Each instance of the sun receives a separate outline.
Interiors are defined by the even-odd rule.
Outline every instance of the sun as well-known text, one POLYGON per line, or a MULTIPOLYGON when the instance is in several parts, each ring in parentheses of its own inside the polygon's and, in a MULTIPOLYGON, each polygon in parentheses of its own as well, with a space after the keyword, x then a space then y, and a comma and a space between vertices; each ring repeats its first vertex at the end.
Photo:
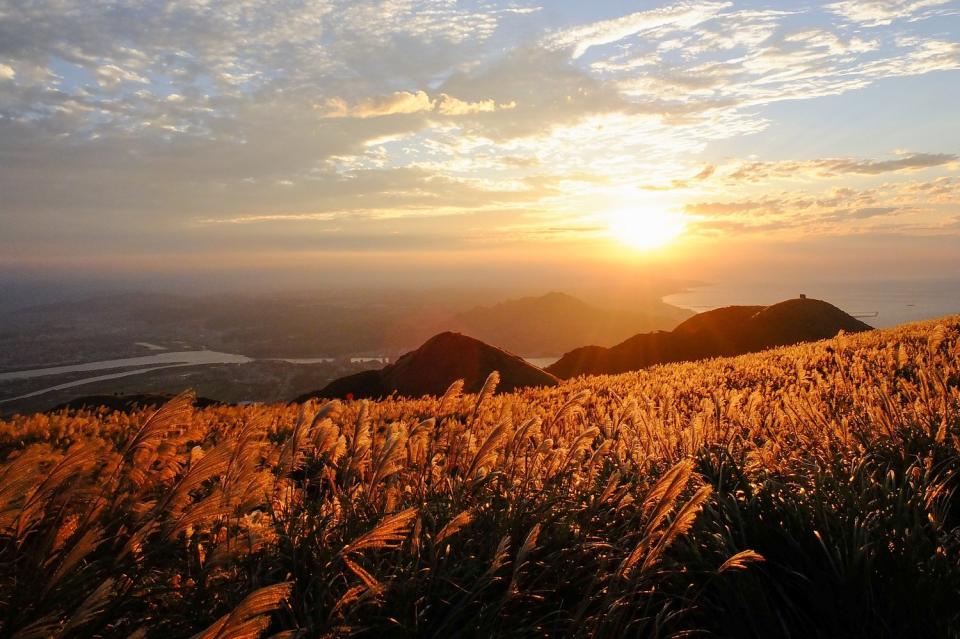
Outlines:
POLYGON ((610 234, 620 242, 636 250, 645 251, 661 248, 676 239, 685 229, 685 221, 678 215, 662 209, 639 207, 635 209, 622 209, 608 213, 608 223, 610 234))

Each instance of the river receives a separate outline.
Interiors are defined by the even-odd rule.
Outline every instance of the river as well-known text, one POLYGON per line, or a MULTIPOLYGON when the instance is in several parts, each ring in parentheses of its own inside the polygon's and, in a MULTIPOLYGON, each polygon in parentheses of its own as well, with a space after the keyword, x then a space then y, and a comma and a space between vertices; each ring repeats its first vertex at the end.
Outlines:
MULTIPOLYGON (((108 371, 118 369, 130 369, 86 377, 39 389, 22 395, 0 399, 0 403, 27 398, 58 390, 80 386, 94 382, 141 374, 167 368, 200 365, 227 364, 241 364, 255 361, 254 358, 241 355, 208 350, 165 352, 135 357, 89 362, 78 364, 5 372, 0 372, 0 382, 30 379, 80 372, 108 371)), ((324 357, 315 358, 270 358, 259 361, 280 361, 303 365, 334 362, 336 358, 324 357)), ((351 363, 372 363, 387 364, 391 359, 387 357, 350 357, 351 363)), ((530 363, 542 367, 554 362, 558 358, 527 358, 530 363)))
MULTIPOLYGON (((109 370, 118 368, 141 367, 164 365, 238 364, 250 362, 254 359, 245 356, 206 350, 196 351, 166 352, 143 356, 90 362, 78 364, 26 370, 12 371, 0 373, 0 381, 19 380, 77 372, 109 370)), ((139 370, 124 371, 124 374, 134 374, 145 371, 139 370)))

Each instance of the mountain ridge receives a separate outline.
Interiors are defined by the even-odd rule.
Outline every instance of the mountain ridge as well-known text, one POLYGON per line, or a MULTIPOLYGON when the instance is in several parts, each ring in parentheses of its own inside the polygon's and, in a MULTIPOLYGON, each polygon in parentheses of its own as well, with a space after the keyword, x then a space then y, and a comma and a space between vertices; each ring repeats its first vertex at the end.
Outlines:
POLYGON ((295 401, 301 402, 314 398, 371 398, 384 397, 394 393, 402 396, 415 397, 427 395, 442 395, 456 379, 464 379, 464 392, 478 392, 489 374, 496 370, 501 377, 497 392, 510 392, 519 388, 533 386, 553 386, 560 382, 557 378, 508 351, 485 343, 475 338, 451 331, 445 331, 432 337, 418 348, 405 354, 382 369, 362 372, 335 380, 321 390, 298 397, 295 401))
POLYGON ((595 345, 580 347, 569 352, 544 370, 562 379, 588 374, 616 374, 659 364, 743 354, 797 343, 834 337, 839 331, 862 332, 873 328, 825 301, 805 298, 797 298, 766 306, 728 306, 695 315, 672 330, 637 334, 610 348, 595 345))
POLYGON ((551 291, 543 295, 512 298, 490 305, 478 305, 454 315, 440 327, 444 330, 466 334, 509 351, 527 356, 554 356, 585 344, 613 345, 640 331, 672 328, 690 316, 690 312, 659 301, 648 301, 640 308, 629 309, 623 308, 613 309, 597 306, 567 293, 551 291))

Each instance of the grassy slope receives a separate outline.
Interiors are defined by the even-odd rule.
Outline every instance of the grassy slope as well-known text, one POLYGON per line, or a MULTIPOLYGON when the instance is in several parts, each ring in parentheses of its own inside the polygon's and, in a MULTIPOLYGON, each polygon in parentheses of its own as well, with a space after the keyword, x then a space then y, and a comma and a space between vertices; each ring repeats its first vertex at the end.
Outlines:
POLYGON ((355 633, 388 636, 654 636, 699 629, 723 636, 853 637, 956 636, 960 630, 960 509, 955 495, 960 457, 960 317, 731 358, 664 366, 618 376, 581 378, 548 389, 373 403, 193 409, 180 401, 155 416, 87 413, 27 416, 0 423, 0 525, 0 637, 35 624, 36 636, 126 636, 142 627, 152 636, 186 636, 214 625, 211 636, 240 636, 239 628, 304 631, 304 637, 355 633))

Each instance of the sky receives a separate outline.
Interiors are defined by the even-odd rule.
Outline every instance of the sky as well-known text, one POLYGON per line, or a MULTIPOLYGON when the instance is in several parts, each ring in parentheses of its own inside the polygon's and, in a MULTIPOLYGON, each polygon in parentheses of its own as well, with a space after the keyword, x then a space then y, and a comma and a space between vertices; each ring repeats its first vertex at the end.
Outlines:
POLYGON ((960 274, 960 0, 880 0, 824 2, 648 2, 388 0, 238 1, 0 0, 0 275, 29 277, 38 273, 73 278, 161 276, 245 278, 271 273, 293 284, 364 281, 380 283, 523 279, 554 285, 576 276, 596 280, 637 275, 707 279, 772 277, 903 278, 960 274))

